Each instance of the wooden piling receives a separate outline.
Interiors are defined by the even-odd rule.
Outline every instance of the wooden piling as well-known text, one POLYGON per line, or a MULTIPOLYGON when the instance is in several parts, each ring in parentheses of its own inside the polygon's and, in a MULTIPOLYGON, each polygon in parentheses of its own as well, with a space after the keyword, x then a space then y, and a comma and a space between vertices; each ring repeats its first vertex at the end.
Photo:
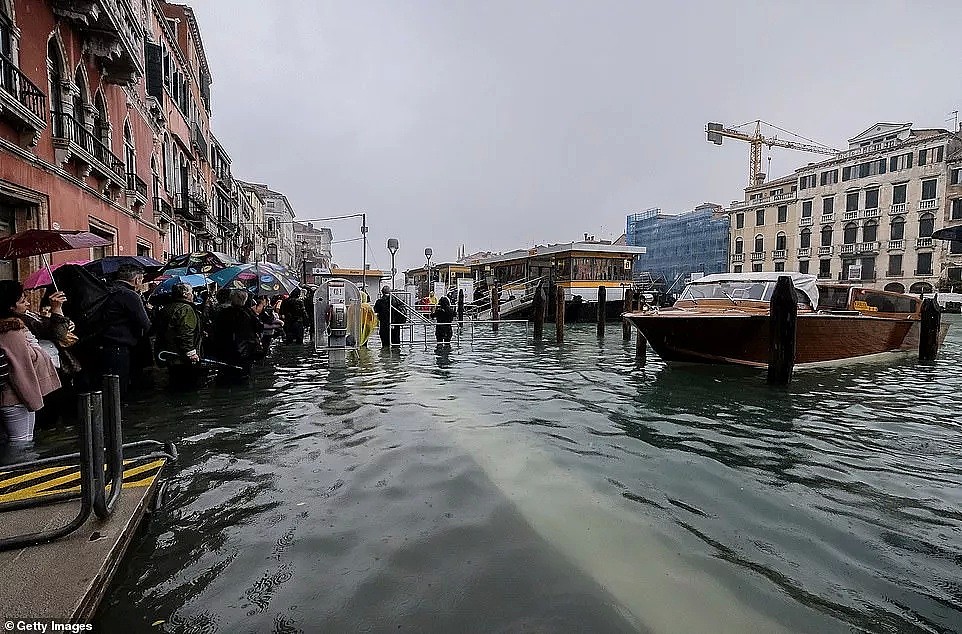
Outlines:
POLYGON ((935 361, 938 352, 941 315, 937 307, 933 298, 925 298, 922 303, 919 339, 919 360, 925 362, 935 361))
POLYGON ((542 283, 539 283, 536 289, 533 302, 534 320, 534 341, 542 341, 547 301, 546 302, 545 292, 542 283))
POLYGON ((492 286, 491 297, 491 308, 492 328, 493 332, 497 333, 499 329, 499 324, 497 323, 500 318, 500 292, 496 284, 492 286))
POLYGON ((564 337, 565 305, 565 297, 564 288, 560 285, 556 287, 555 306, 555 318, 557 342, 560 344, 563 343, 564 337))
POLYGON ((458 292, 457 307, 457 318, 459 322, 463 322, 464 318, 464 290, 459 288, 458 292))
MULTIPOLYGON (((632 301, 633 289, 629 288, 624 289, 623 305, 622 312, 625 313, 632 311, 632 301)), ((629 321, 623 317, 622 319, 623 333, 623 340, 627 342, 631 340, 631 326, 629 321)))
POLYGON ((639 328, 637 332, 635 356, 636 356, 636 363, 640 365, 646 365, 647 344, 647 340, 639 328))
POLYGON ((796 292, 790 277, 780 275, 770 302, 770 352, 767 377, 768 383, 774 385, 788 385, 792 377, 796 348, 797 302, 796 292))
POLYGON ((606 322, 606 286, 599 286, 598 290, 597 313, 596 317, 597 325, 597 333, 598 337, 604 337, 606 322))

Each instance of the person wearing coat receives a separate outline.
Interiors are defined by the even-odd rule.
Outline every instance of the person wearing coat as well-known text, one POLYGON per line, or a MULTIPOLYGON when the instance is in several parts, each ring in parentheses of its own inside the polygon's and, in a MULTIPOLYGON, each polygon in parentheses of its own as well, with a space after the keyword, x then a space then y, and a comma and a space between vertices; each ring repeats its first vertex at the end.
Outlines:
POLYGON ((222 344, 220 360, 241 369, 225 368, 219 373, 221 380, 229 382, 245 378, 249 375, 254 361, 264 357, 261 341, 261 336, 264 326, 253 309, 247 306, 248 294, 245 290, 230 290, 229 305, 218 313, 213 328, 221 338, 222 344))
POLYGON ((156 346, 159 356, 164 353, 162 361, 167 365, 171 387, 189 389, 198 387, 201 374, 198 370, 202 337, 201 322, 193 303, 193 291, 188 284, 175 284, 171 291, 171 299, 161 309, 155 325, 156 333, 156 346))
POLYGON ((43 408, 45 396, 61 387, 59 376, 50 356, 37 344, 22 320, 16 315, 27 313, 28 305, 21 283, 11 280, 1 280, 0 285, 0 347, 6 360, 8 372, 0 387, 0 442, 29 442, 33 440, 36 412, 43 408))
POLYGON ((436 330, 436 339, 438 343, 450 343, 453 333, 452 323, 456 315, 456 311, 451 305, 449 298, 446 296, 442 296, 436 309, 432 313, 432 317, 437 321, 436 330))

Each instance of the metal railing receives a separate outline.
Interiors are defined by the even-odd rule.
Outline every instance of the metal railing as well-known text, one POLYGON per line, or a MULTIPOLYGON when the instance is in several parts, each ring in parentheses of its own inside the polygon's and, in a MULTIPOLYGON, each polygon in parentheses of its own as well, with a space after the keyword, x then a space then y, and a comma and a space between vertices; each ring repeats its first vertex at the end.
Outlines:
POLYGON ((69 113, 65 112, 52 112, 53 122, 53 138, 66 140, 82 150, 105 169, 113 173, 122 181, 126 181, 127 177, 126 168, 122 160, 111 152, 108 146, 69 113))
MULTIPOLYGON (((504 284, 500 289, 502 295, 506 295, 508 299, 499 302, 499 315, 506 315, 521 309, 533 302, 535 294, 544 277, 518 280, 504 284)), ((477 318, 483 320, 491 319, 493 315, 489 297, 486 303, 486 307, 478 306, 477 318)))
POLYGON ((28 79, 11 59, 5 55, 0 54, 0 88, 12 96, 28 110, 42 121, 46 121, 46 96, 39 88, 28 79))
POLYGON ((54 529, 0 538, 0 551, 19 549, 54 541, 68 535, 83 526, 93 512, 99 519, 107 519, 112 515, 122 490, 124 456, 126 450, 148 448, 152 450, 142 459, 165 458, 176 462, 178 452, 173 444, 150 440, 124 444, 122 438, 122 426, 119 377, 109 374, 105 378, 107 392, 81 393, 79 415, 80 448, 78 453, 56 456, 4 466, 5 471, 18 471, 79 463, 80 477, 79 492, 70 491, 39 496, 0 504, 0 513, 43 506, 79 497, 80 507, 75 518, 62 526, 54 529))
POLYGON ((136 192, 138 194, 145 200, 147 199, 147 184, 137 174, 128 172, 126 176, 127 190, 136 192))

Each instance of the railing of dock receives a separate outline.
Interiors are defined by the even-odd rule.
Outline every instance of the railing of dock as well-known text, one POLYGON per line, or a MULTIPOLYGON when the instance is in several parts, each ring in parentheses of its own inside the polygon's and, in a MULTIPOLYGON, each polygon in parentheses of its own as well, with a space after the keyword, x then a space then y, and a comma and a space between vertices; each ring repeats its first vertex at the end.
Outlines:
POLYGON ((19 549, 50 542, 66 536, 83 526, 92 513, 102 520, 112 515, 122 490, 124 456, 127 451, 147 449, 149 453, 137 457, 146 460, 160 458, 176 461, 177 453, 174 444, 151 440, 123 444, 119 377, 108 374, 105 378, 106 391, 79 394, 79 419, 80 444, 79 452, 2 466, 5 472, 15 472, 55 466, 79 465, 80 477, 79 490, 45 495, 0 504, 0 515, 4 512, 49 505, 79 497, 80 505, 77 516, 65 525, 55 529, 13 536, 0 537, 0 551, 19 549))

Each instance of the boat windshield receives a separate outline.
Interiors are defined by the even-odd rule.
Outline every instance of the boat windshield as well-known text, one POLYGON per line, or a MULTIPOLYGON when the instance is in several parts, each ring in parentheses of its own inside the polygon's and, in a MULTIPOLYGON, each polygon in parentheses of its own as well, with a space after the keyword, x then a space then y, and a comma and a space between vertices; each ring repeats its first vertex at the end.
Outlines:
POLYGON ((687 286, 678 301, 689 300, 697 301, 704 299, 770 301, 776 282, 758 281, 724 281, 726 282, 692 283, 687 286))

